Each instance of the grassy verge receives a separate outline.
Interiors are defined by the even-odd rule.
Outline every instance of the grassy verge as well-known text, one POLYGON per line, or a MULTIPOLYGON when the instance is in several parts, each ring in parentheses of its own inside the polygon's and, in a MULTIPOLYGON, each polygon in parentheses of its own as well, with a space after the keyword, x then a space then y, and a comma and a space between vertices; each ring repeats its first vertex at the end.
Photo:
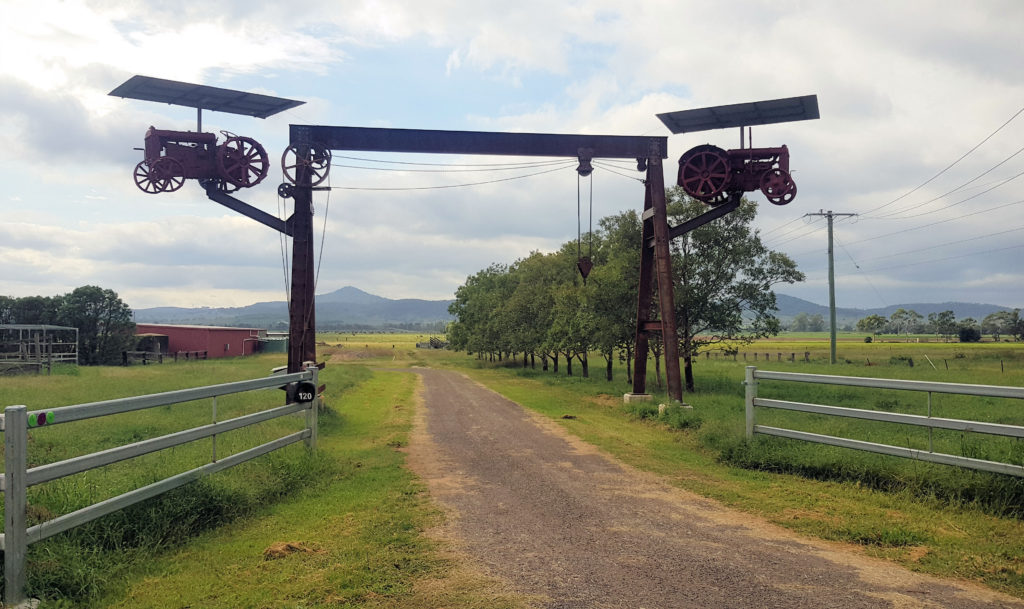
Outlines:
MULTIPOLYGON (((688 398, 695 406, 693 411, 670 410, 664 418, 639 410, 628 410, 621 404, 621 383, 609 384, 602 380, 583 381, 526 370, 480 368, 471 360, 464 360, 465 372, 496 391, 559 422, 567 430, 636 467, 659 474, 672 483, 805 534, 857 545, 870 555, 890 559, 912 569, 941 576, 974 580, 1024 598, 1024 523, 1017 517, 1007 516, 1013 506, 971 501, 966 494, 957 499, 928 492, 926 487, 891 485, 883 493, 855 475, 831 480, 816 480, 762 468, 746 469, 729 462, 728 447, 743 447, 742 365, 717 375, 704 364, 697 383, 705 389, 688 398), (575 419, 562 419, 565 414, 575 415, 575 419)), ((875 459, 850 450, 824 458, 841 471, 846 464, 875 459)), ((801 450, 808 451, 811 462, 822 459, 817 451, 787 446, 774 452, 788 459, 801 450)), ((942 474, 954 485, 975 475, 947 467, 942 474)), ((1020 497, 1020 481, 1003 479, 1008 487, 1000 497, 1020 497)), ((882 467, 895 467, 892 479, 899 479, 904 462, 894 466, 889 459, 882 467)), ((444 358, 443 365, 458 366, 457 360, 444 358)), ((910 469, 921 466, 910 461, 910 469)))
MULTIPOLYGON (((520 607, 524 604, 472 570, 424 531, 442 520, 404 464, 404 456, 395 448, 406 444, 415 376, 406 374, 378 373, 356 363, 348 366, 329 366, 322 375, 331 409, 321 415, 320 450, 311 456, 300 444, 215 475, 29 547, 29 593, 43 599, 43 608, 120 607, 520 607)), ((41 408, 260 377, 282 362, 273 356, 131 368, 69 368, 60 376, 5 379, 0 388, 0 402, 41 408)), ((29 453, 33 466, 205 423, 211 415, 210 400, 166 408, 32 431, 29 453)), ((212 447, 206 440, 195 447, 180 448, 30 489, 30 517, 41 521, 207 461, 212 447)), ((247 393, 248 399, 218 398, 218 420, 281 403, 280 391, 247 393)), ((218 436, 219 455, 302 426, 301 417, 289 418, 240 437, 218 436)))
POLYGON ((166 555, 150 565, 122 599, 108 605, 121 608, 212 607, 406 607, 410 608, 463 607, 524 607, 521 601, 473 571, 424 531, 440 523, 441 515, 424 494, 422 486, 404 466, 404 456, 397 448, 407 443, 415 377, 409 374, 378 372, 347 394, 338 396, 332 388, 332 374, 346 374, 347 367, 328 367, 324 372, 331 409, 321 420, 320 452, 337 466, 332 474, 256 516, 208 533, 188 547, 166 555))

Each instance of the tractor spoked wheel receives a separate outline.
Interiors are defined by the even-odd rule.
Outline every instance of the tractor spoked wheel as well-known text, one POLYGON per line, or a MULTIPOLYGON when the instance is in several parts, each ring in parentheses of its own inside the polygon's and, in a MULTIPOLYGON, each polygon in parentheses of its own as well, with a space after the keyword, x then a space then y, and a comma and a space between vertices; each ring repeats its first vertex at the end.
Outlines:
POLYGON ((133 176, 137 187, 144 192, 152 194, 162 192, 164 187, 163 183, 158 176, 153 173, 150 166, 145 160, 138 163, 134 169, 133 176))
POLYGON ((184 168, 181 162, 175 158, 167 157, 160 157, 154 163, 149 173, 155 177, 152 179, 161 181, 161 192, 172 192, 181 188, 184 183, 184 168))
POLYGON ((220 177, 238 187, 249 187, 257 185, 266 177, 269 167, 269 162, 267 154, 264 148, 252 138, 236 136, 227 139, 217 150, 217 163, 220 177))
POLYGON ((763 174, 760 181, 760 187, 762 192, 772 204, 779 205, 786 205, 794 199, 797 192, 797 188, 794 181, 789 173, 780 169, 773 169, 763 174))
POLYGON ((679 160, 680 165, 677 183, 690 196, 706 202, 717 201, 727 187, 730 181, 730 163, 727 153, 722 149, 712 145, 700 145, 686 152, 679 160))

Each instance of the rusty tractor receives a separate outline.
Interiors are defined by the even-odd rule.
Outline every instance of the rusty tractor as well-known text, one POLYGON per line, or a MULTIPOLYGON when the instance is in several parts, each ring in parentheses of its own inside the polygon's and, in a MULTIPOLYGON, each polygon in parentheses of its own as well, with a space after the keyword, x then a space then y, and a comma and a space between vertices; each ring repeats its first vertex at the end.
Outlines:
POLYGON ((134 170, 135 184, 146 193, 172 192, 178 190, 187 178, 193 178, 205 183, 214 183, 223 192, 232 192, 240 188, 254 186, 262 181, 268 173, 269 163, 265 149, 254 139, 222 131, 226 141, 218 145, 216 135, 212 133, 162 130, 150 127, 144 136, 144 160, 137 164, 134 170))
POLYGON ((789 153, 786 145, 776 148, 741 148, 727 151, 715 146, 708 144, 694 147, 680 157, 679 164, 678 184, 690 196, 711 205, 718 205, 727 201, 730 194, 760 190, 774 205, 785 205, 792 201, 798 191, 789 171, 789 153))

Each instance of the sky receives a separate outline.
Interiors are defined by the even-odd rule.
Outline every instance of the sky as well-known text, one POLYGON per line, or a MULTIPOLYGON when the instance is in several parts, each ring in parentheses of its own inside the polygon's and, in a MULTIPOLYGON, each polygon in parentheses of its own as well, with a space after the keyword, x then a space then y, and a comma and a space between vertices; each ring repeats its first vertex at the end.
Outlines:
MULTIPOLYGON (((824 304, 828 302, 826 221, 820 212, 834 211, 837 305, 868 308, 904 303, 965 301, 1024 308, 1024 98, 1023 3, 1018 0, 749 1, 574 1, 334 0, 179 2, 0 0, 0 279, 0 295, 57 295, 87 284, 115 290, 133 309, 158 306, 223 307, 286 299, 290 248, 275 231, 208 200, 194 179, 174 193, 144 194, 132 178, 146 129, 196 130, 196 110, 108 96, 110 91, 135 74, 279 96, 307 103, 266 120, 206 111, 202 130, 250 136, 264 145, 271 165, 267 179, 235 196, 274 216, 289 216, 291 200, 276 196, 290 124, 454 130, 669 136, 666 183, 674 183, 678 157, 695 145, 739 148, 738 129, 671 135, 656 113, 813 94, 818 96, 821 119, 753 127, 754 146, 788 146, 798 194, 787 206, 770 205, 758 191, 747 195, 760 203, 756 225, 766 245, 793 258, 808 279, 776 291, 824 304)), ((447 299, 471 275, 492 263, 508 264, 535 251, 552 251, 577 236, 577 204, 594 219, 643 206, 642 176, 628 163, 603 163, 579 185, 574 160, 335 152, 327 190, 314 194, 318 294, 349 285, 389 298, 447 299)))

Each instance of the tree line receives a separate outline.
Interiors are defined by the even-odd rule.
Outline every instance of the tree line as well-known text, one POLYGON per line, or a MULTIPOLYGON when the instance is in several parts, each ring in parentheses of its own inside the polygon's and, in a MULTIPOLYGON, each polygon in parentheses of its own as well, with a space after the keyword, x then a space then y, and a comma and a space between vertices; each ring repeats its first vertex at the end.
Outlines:
POLYGON ((78 328, 79 341, 78 352, 79 363, 85 365, 107 365, 121 363, 121 353, 135 345, 135 328, 130 307, 113 291, 95 286, 82 286, 67 294, 49 297, 45 296, 14 297, 0 296, 0 325, 7 324, 54 325, 78 328))
POLYGON ((860 319, 856 325, 858 331, 869 332, 873 335, 882 334, 933 334, 948 339, 956 335, 961 342, 977 342, 985 334, 989 334, 997 341, 1004 337, 1009 337, 1016 341, 1024 339, 1024 320, 1020 315, 1020 309, 994 312, 988 315, 980 322, 971 317, 956 319, 954 311, 950 310, 930 314, 926 317, 911 309, 899 308, 887 318, 876 314, 860 319))
MULTIPOLYGON (((642 223, 636 211, 627 211, 600 219, 597 229, 549 254, 535 252, 509 265, 493 264, 471 276, 457 290, 449 312, 456 318, 448 327, 448 338, 453 348, 493 360, 521 359, 523 366, 535 366, 539 358, 543 369, 559 372, 561 363, 569 376, 577 363, 584 378, 590 375, 589 354, 600 353, 608 380, 612 380, 614 360, 626 362, 627 382, 632 374, 642 223), (585 282, 575 268, 580 256, 588 256, 595 266, 585 282)), ((702 348, 726 341, 741 344, 778 333, 780 328, 772 285, 802 281, 804 277, 787 255, 767 249, 751 225, 757 211, 756 203, 744 199, 736 211, 671 241, 677 335, 687 391, 694 391, 692 361, 702 348)), ((705 205, 686 196, 679 187, 667 190, 669 223, 675 225, 708 211, 705 205)), ((659 385, 663 346, 660 337, 652 337, 651 346, 659 385)))

